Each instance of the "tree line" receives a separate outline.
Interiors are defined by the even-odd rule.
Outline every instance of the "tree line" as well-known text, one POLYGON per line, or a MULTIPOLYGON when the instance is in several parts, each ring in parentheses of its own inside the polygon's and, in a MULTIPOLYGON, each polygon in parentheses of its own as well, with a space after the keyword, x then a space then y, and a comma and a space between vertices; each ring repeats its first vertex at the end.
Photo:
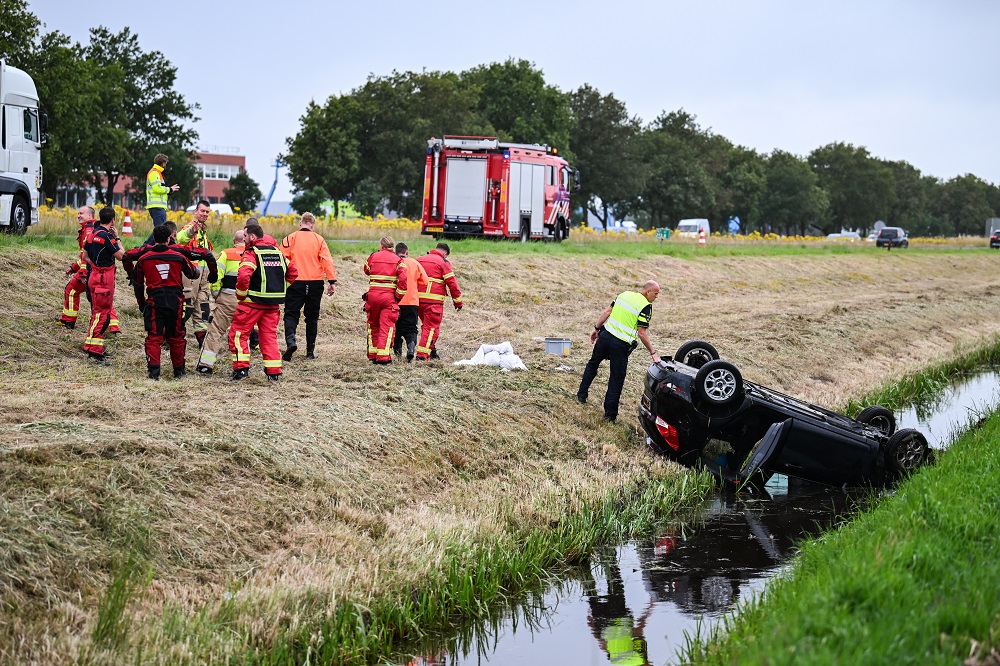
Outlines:
MULTIPOLYGON (((547 83, 541 70, 528 61, 512 59, 459 72, 400 72, 370 77, 361 87, 307 105, 296 135, 287 139, 284 159, 293 185, 300 193, 294 203, 297 210, 317 209, 319 201, 344 199, 368 215, 387 208, 411 218, 421 215, 426 139, 444 134, 497 136, 506 141, 547 144, 559 149, 581 173, 581 192, 573 200, 606 224, 610 218, 632 217, 643 228, 672 226, 685 217, 705 217, 720 222, 739 215, 743 232, 827 233, 846 228, 867 232, 877 219, 924 237, 983 233, 985 218, 1000 217, 1000 188, 970 173, 944 182, 904 162, 874 158, 866 148, 840 142, 820 147, 804 158, 778 149, 767 155, 738 145, 698 124, 696 116, 682 109, 664 112, 648 123, 629 113, 623 101, 585 85, 569 93, 547 83)), ((98 202, 109 202, 118 180, 131 176, 138 195, 156 152, 170 156, 170 180, 182 186, 173 204, 186 205, 200 182, 194 162, 198 104, 189 102, 175 89, 177 70, 159 51, 142 51, 138 36, 127 27, 116 34, 104 27, 90 29, 88 44, 79 44, 57 31, 45 33, 24 0, 0 0, 0 59, 31 74, 50 122, 50 141, 43 154, 45 196, 53 197, 57 186, 90 185, 96 189, 98 202)), ((260 199, 260 189, 245 173, 230 183, 229 203, 251 211, 260 199)))
MULTIPOLYGON (((181 186, 177 194, 170 196, 174 205, 185 206, 198 192, 200 180, 194 161, 197 132, 192 128, 199 105, 189 102, 175 89, 177 70, 159 51, 142 51, 138 36, 127 27, 116 33, 102 26, 90 29, 87 44, 77 43, 58 31, 43 32, 39 19, 28 8, 26 0, 0 0, 0 59, 30 74, 39 93, 41 110, 49 116, 49 141, 42 153, 44 197, 53 198, 58 186, 94 186, 98 203, 112 202, 114 188, 125 177, 132 178, 132 192, 142 200, 145 193, 145 176, 158 152, 170 157, 170 182, 181 186)), ((251 211, 260 198, 259 187, 244 173, 231 180, 233 203, 251 211)))
POLYGON ((568 94, 547 83, 541 70, 525 60, 512 60, 480 66, 461 72, 395 72, 386 76, 370 76, 362 86, 307 106, 296 135, 287 139, 284 156, 292 183, 308 201, 348 200, 359 210, 370 214, 385 207, 412 218, 421 214, 426 140, 444 134, 497 136, 506 141, 547 144, 556 147, 581 173, 581 192, 575 199, 606 225, 610 218, 631 217, 643 228, 673 226, 681 219, 700 216, 720 222, 739 215, 743 234, 753 231, 799 234, 855 229, 867 233, 878 219, 920 236, 982 235, 986 218, 1000 216, 1000 188, 970 173, 944 182, 903 161, 889 161, 872 156, 866 148, 841 142, 818 147, 804 158, 779 149, 763 155, 698 125, 696 116, 684 110, 665 111, 648 124, 628 112, 625 103, 586 84, 568 94))

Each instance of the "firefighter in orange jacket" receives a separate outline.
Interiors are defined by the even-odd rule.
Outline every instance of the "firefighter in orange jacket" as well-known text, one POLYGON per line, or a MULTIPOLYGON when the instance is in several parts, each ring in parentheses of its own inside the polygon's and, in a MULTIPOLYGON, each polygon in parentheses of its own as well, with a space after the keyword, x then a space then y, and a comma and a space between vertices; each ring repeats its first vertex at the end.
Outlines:
POLYGON ((324 276, 328 282, 325 292, 329 296, 335 294, 337 275, 326 239, 314 232, 315 218, 312 213, 307 212, 302 215, 299 231, 291 233, 281 241, 280 250, 289 261, 295 263, 300 277, 288 289, 284 314, 284 327, 286 350, 282 358, 287 363, 298 348, 295 334, 301 312, 304 306, 306 337, 306 359, 316 359, 315 349, 321 302, 324 291, 324 276))
POLYGON ((284 302, 287 286, 297 279, 298 273, 294 265, 288 262, 273 242, 269 242, 259 224, 249 220, 245 228, 245 247, 236 281, 236 295, 239 302, 229 332, 229 345, 233 360, 233 382, 249 376, 250 358, 250 335, 255 325, 259 328, 259 340, 265 373, 269 380, 278 381, 282 373, 282 361, 277 342, 277 329, 280 318, 280 305, 284 302))
POLYGON ((416 360, 424 360, 437 358, 436 345, 440 338, 440 326, 443 318, 444 300, 449 293, 456 310, 461 310, 463 306, 462 296, 451 265, 447 259, 450 253, 450 247, 445 243, 439 243, 435 249, 417 259, 425 270, 428 277, 428 286, 419 296, 419 315, 421 322, 420 340, 416 350, 416 360))
POLYGON ((395 249, 396 254, 403 260, 407 270, 407 292, 399 302, 400 311, 393 343, 393 351, 397 357, 401 356, 404 340, 407 348, 406 361, 411 362, 415 356, 415 351, 418 333, 417 327, 419 308, 419 293, 427 288, 427 275, 423 267, 416 259, 408 257, 408 246, 401 242, 396 244, 395 249))
POLYGON ((369 256, 364 265, 364 273, 369 276, 369 289, 365 296, 368 327, 368 357, 376 364, 391 364, 391 349, 395 327, 399 314, 398 303, 406 293, 408 284, 406 267, 403 260, 393 252, 394 240, 390 237, 382 237, 380 241, 380 249, 369 256))

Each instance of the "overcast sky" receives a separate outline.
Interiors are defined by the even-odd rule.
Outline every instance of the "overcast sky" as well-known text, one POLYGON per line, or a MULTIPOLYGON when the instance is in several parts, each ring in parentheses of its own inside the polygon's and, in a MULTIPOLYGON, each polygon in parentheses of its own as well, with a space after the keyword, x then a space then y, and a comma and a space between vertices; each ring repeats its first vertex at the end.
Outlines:
MULTIPOLYGON (((683 109, 695 115, 700 126, 765 154, 777 148, 803 156, 835 140, 866 147, 877 158, 907 161, 925 173, 945 180, 968 172, 1000 184, 1000 3, 992 0, 745 0, 562 2, 507 0, 502 2, 392 1, 345 2, 178 0, 157 3, 65 0, 29 0, 29 7, 47 27, 87 43, 89 28, 102 24, 115 32, 131 26, 144 51, 159 50, 178 70, 177 88, 191 102, 199 102, 200 147, 238 147, 265 196, 274 180, 273 160, 297 130, 307 103, 362 86, 368 76, 408 70, 461 70, 510 58, 529 60, 542 70, 548 83, 568 92, 586 83, 623 101, 631 113, 648 123, 662 112, 683 109)), ((290 200, 292 189, 283 171, 274 200, 290 200)))

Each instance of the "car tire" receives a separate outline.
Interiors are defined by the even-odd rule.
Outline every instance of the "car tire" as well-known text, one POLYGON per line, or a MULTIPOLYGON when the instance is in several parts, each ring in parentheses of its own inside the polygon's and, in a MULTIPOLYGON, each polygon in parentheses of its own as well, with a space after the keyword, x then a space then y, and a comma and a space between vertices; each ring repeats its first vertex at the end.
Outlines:
POLYGON ((881 406, 876 405, 867 407, 860 412, 854 420, 874 427, 888 436, 893 435, 896 429, 896 423, 894 415, 891 410, 881 406))
POLYGON ((892 478, 904 478, 920 467, 929 458, 929 446, 925 437, 917 430, 905 428, 896 432, 889 438, 885 450, 886 466, 892 478))
POLYGON ((741 374, 736 366, 726 361, 715 359, 704 364, 699 370, 695 378, 695 387, 703 402, 713 407, 721 407, 733 405, 744 398, 744 388, 741 374))
POLYGON ((27 201, 21 196, 14 196, 11 208, 11 215, 7 229, 8 233, 15 235, 25 235, 30 222, 30 211, 27 201))
POLYGON ((707 342, 700 340, 691 340, 682 344, 675 353, 674 360, 694 368, 700 368, 710 361, 719 359, 720 355, 714 346, 707 342))

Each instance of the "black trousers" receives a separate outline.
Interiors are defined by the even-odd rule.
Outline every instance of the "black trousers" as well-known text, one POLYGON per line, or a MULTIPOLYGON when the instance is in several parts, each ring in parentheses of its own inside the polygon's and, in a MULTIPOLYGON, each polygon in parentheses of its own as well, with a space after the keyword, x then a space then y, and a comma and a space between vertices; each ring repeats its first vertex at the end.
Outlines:
POLYGON ((602 329, 595 344, 592 356, 585 368, 577 396, 582 402, 587 399, 590 387, 596 376, 601 362, 605 360, 610 360, 610 373, 607 391, 604 402, 605 419, 614 420, 618 417, 620 399, 627 371, 628 359, 633 347, 602 329))
POLYGON ((324 290, 324 280, 315 280, 305 281, 297 280, 288 287, 285 298, 284 325, 286 344, 295 334, 303 307, 306 325, 306 339, 307 353, 314 350, 317 335, 321 301, 324 290))
POLYGON ((419 305, 401 305, 396 327, 393 343, 394 352, 398 355, 402 353, 402 348, 403 342, 405 339, 408 355, 414 355, 416 346, 418 330, 417 330, 419 305))

